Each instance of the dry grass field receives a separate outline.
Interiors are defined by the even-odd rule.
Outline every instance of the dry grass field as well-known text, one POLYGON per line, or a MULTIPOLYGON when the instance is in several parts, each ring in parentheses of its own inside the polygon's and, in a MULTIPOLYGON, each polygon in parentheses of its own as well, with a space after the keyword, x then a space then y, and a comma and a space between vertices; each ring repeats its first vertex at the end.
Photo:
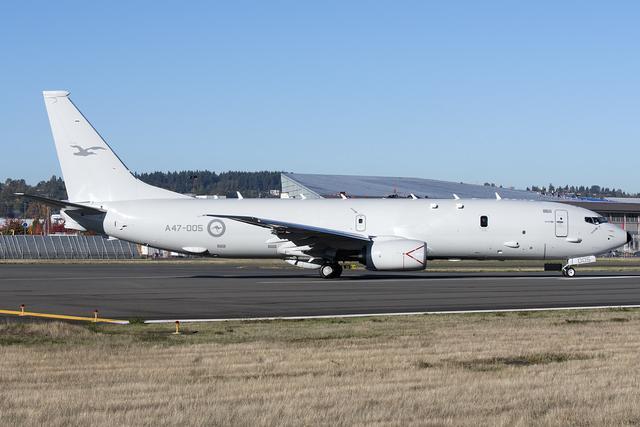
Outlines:
POLYGON ((429 316, 294 321, 240 322, 184 325, 184 335, 171 335, 173 325, 82 325, 53 322, 0 322, 0 418, 2 425, 92 426, 101 425, 454 425, 636 425, 640 423, 640 311, 630 310, 429 316))

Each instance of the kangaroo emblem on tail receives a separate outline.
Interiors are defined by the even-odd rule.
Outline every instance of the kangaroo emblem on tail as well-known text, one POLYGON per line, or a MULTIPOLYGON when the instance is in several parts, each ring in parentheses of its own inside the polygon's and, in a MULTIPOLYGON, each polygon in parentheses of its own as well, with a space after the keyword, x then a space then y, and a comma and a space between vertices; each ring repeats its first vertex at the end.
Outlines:
POLYGON ((96 153, 91 150, 105 150, 105 148, 99 146, 95 146, 86 148, 84 148, 78 145, 72 145, 70 146, 78 150, 77 152, 73 153, 74 155, 78 156, 82 156, 84 157, 92 155, 96 155, 98 153, 96 153))

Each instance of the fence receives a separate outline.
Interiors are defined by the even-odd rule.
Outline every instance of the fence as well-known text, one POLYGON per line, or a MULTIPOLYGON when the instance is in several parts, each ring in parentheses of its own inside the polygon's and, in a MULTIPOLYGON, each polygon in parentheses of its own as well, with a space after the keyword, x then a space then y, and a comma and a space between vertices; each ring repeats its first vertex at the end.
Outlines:
POLYGON ((136 245, 131 243, 118 240, 111 240, 98 236, 69 236, 65 235, 55 236, 25 235, 8 236, 0 235, 0 259, 126 259, 139 258, 140 254, 136 245))

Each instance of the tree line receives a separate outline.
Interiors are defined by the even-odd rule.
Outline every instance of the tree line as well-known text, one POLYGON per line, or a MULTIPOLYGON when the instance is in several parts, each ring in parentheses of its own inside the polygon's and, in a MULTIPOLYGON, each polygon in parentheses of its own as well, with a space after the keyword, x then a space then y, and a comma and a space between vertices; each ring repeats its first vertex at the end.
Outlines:
POLYGON ((207 195, 216 195, 230 197, 236 197, 236 191, 240 191, 244 197, 254 198, 263 197, 271 197, 270 190, 280 189, 280 172, 265 171, 251 172, 231 171, 219 173, 206 170, 189 170, 185 171, 140 173, 135 175, 140 179, 149 184, 184 194, 207 195))
MULTIPOLYGON (((597 186, 599 185, 585 186, 572 186, 567 185, 563 186, 554 186, 552 183, 547 186, 540 186, 534 185, 526 188, 526 191, 531 191, 546 195, 550 195, 560 197, 584 197, 595 198, 618 197, 640 197, 640 193, 629 193, 619 189, 597 186)), ((491 187, 502 188, 502 185, 497 185, 494 183, 485 182, 483 185, 486 187, 491 187)))
POLYGON ((552 183, 547 186, 535 186, 527 187, 527 190, 537 192, 542 194, 563 197, 584 197, 595 198, 618 197, 640 197, 640 193, 628 193, 620 189, 611 188, 598 186, 599 185, 585 186, 571 186, 567 185, 563 186, 554 186, 552 183))

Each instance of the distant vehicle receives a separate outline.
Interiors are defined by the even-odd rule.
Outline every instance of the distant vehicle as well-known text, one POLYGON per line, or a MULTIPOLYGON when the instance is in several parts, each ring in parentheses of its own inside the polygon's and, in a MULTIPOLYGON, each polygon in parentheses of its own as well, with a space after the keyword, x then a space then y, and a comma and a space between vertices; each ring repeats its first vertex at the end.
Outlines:
POLYGON ((640 251, 638 251, 634 253, 633 256, 636 257, 640 257, 640 251))
POLYGON ((599 256, 606 258, 617 257, 623 256, 622 255, 622 253, 618 251, 614 250, 610 251, 609 251, 599 256))
MULTIPOLYGON (((630 235, 594 212, 578 207, 549 202, 493 199, 430 199, 352 199, 343 194, 341 199, 199 199, 146 184, 133 175, 70 100, 68 91, 48 91, 43 93, 58 156, 70 201, 54 200, 34 195, 22 195, 60 208, 68 228, 93 231, 120 239, 184 254, 229 258, 279 258, 299 267, 318 269, 322 278, 336 278, 343 272, 339 261, 359 261, 371 270, 394 271, 424 270, 428 259, 568 259, 561 272, 570 278, 575 275, 574 265, 595 262, 595 255, 619 247, 632 240, 630 235)), ((178 145, 162 148, 177 155, 199 155, 186 152, 178 145)))

